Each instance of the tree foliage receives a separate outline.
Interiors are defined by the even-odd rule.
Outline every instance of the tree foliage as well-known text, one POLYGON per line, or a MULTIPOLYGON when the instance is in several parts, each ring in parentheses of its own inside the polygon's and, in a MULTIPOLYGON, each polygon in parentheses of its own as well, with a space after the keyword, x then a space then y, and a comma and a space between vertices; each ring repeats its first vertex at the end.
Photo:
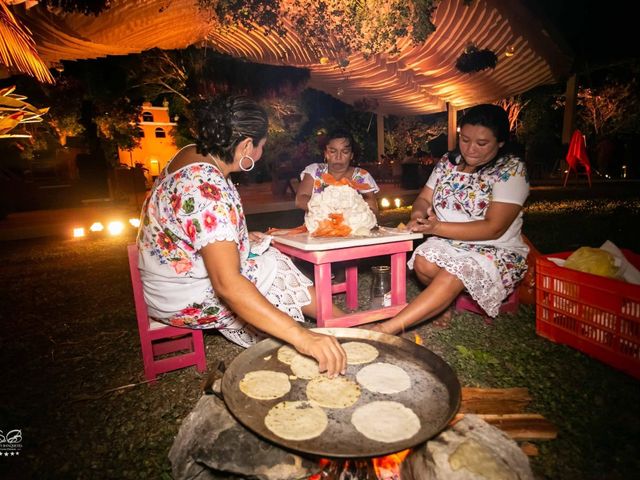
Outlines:
POLYGON ((110 8, 111 0, 39 0, 39 3, 53 9, 58 9, 68 13, 81 13, 87 15, 97 15, 110 8))
POLYGON ((50 114, 47 119, 48 124, 56 135, 59 142, 62 146, 66 145, 67 138, 73 136, 79 136, 85 131, 85 127, 81 122, 82 95, 79 95, 83 90, 79 82, 71 76, 60 76, 55 85, 47 86, 42 87, 50 106, 50 114))
POLYGON ((287 30, 281 18, 286 18, 294 30, 307 44, 318 58, 329 56, 342 67, 347 66, 347 56, 358 51, 366 56, 387 51, 397 53, 397 42, 407 37, 417 44, 423 42, 435 29, 431 17, 440 0, 293 0, 289 1, 273 0, 198 0, 199 5, 224 26, 239 24, 250 30, 257 25, 263 28, 267 34, 286 35, 287 30))
POLYGON ((513 96, 494 103, 502 108, 508 113, 510 132, 517 134, 518 129, 520 122, 520 114, 529 102, 528 100, 524 100, 519 96, 513 96))
POLYGON ((141 106, 132 104, 127 98, 120 98, 106 105, 99 103, 96 106, 96 113, 93 119, 96 125, 99 136, 104 140, 108 142, 108 146, 113 159, 117 156, 117 148, 119 148, 130 151, 139 145, 141 136, 142 136, 138 127, 138 119, 141 112, 141 106))
POLYGON ((416 117, 395 117, 389 121, 389 127, 385 133, 385 153, 396 156, 400 161, 407 156, 412 156, 418 153, 430 153, 429 150, 428 142, 447 132, 447 126, 446 121, 436 118, 426 121, 416 117))
POLYGON ((562 97, 561 86, 544 86, 528 92, 521 97, 527 104, 519 116, 520 124, 516 132, 518 141, 525 146, 526 153, 525 158, 531 171, 536 170, 536 174, 548 174, 562 156, 562 146, 561 139, 563 110, 557 102, 562 97))
POLYGON ((581 88, 578 92, 578 113, 585 132, 593 133, 597 137, 635 132, 639 131, 638 125, 640 104, 638 100, 637 89, 636 81, 624 84, 616 82, 605 85, 599 88, 581 88))

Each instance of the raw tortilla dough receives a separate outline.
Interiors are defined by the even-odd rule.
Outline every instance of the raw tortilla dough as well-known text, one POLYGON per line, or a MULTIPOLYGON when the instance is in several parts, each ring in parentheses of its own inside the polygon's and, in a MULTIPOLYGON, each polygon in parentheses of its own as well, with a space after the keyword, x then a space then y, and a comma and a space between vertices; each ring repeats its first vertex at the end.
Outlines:
POLYGON ((420 430, 421 426, 420 419, 412 410, 397 402, 387 401, 376 401, 357 408, 352 415, 351 421, 357 431, 370 439, 386 443, 392 443, 408 439, 412 437, 420 430))
POLYGON ((291 369, 294 374, 298 377, 304 379, 309 380, 316 377, 320 375, 318 362, 315 359, 301 355, 295 355, 291 361, 291 369))
POLYGON ((309 381, 306 390, 307 398, 312 402, 322 407, 331 408, 345 408, 351 406, 359 399, 361 391, 360 386, 355 382, 344 377, 339 377, 331 378, 324 376, 319 376, 309 381))
POLYGON ((291 384, 288 375, 284 373, 267 370, 258 370, 256 371, 248 372, 239 383, 239 389, 246 395, 252 398, 263 400, 270 400, 280 398, 289 392, 291 388, 291 384))
POLYGON ((265 424, 268 429, 276 435, 287 440, 305 440, 314 438, 320 435, 326 428, 328 424, 328 419, 326 413, 319 407, 308 402, 302 401, 295 401, 291 402, 285 401, 277 404, 271 408, 265 417, 265 424))
POLYGON ((290 365, 292 360, 295 356, 299 355, 295 349, 287 345, 285 345, 278 349, 277 354, 277 359, 281 362, 290 365))
POLYGON ((376 359, 379 354, 378 349, 369 344, 361 342, 348 342, 341 345, 347 354, 347 363, 353 365, 368 363, 376 359))
POLYGON ((357 382, 365 388, 375 393, 389 394, 398 393, 411 388, 411 381, 409 375, 401 368, 391 364, 378 362, 364 367, 357 373, 356 378, 357 382))

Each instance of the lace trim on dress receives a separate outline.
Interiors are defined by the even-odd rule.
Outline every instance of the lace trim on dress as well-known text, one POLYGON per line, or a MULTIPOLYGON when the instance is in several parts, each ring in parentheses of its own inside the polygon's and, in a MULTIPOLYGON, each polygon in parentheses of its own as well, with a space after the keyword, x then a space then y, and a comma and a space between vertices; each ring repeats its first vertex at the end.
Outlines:
POLYGON ((218 330, 222 335, 230 341, 242 347, 247 348, 266 338, 265 334, 256 329, 252 326, 237 319, 229 325, 229 326, 218 330))
POLYGON ((277 269, 276 276, 271 287, 265 296, 276 307, 299 322, 304 322, 304 315, 302 312, 302 307, 311 303, 311 297, 308 289, 313 283, 307 278, 295 267, 290 258, 280 253, 279 251, 272 249, 277 261, 277 269))
POLYGON ((194 244, 194 249, 199 250, 211 243, 219 241, 231 241, 239 245, 239 241, 237 235, 233 232, 229 230, 220 230, 215 232, 215 234, 209 237, 198 239, 194 244))
MULTIPOLYGON (((304 315, 301 308, 311 302, 309 287, 313 284, 294 265, 290 258, 271 248, 268 252, 276 257, 277 269, 274 281, 265 296, 269 302, 281 311, 299 322, 304 322, 304 315)), ((224 327, 219 329, 220 333, 231 341, 243 347, 247 348, 267 337, 264 333, 256 329, 251 325, 237 318, 224 327)))
POLYGON ((497 272, 495 278, 479 264, 477 260, 468 255, 452 255, 451 248, 442 243, 429 242, 428 248, 426 243, 417 248, 409 263, 409 267, 413 269, 414 255, 419 255, 434 263, 460 279, 471 296, 485 311, 491 317, 496 317, 503 300, 508 295, 497 272))

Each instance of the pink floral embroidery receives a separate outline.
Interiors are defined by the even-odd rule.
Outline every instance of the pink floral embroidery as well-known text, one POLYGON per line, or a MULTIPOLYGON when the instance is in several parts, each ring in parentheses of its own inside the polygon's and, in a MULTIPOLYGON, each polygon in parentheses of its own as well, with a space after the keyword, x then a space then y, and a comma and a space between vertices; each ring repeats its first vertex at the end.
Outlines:
POLYGON ((192 242, 195 240, 197 232, 196 226, 195 225, 191 219, 188 219, 185 223, 185 230, 187 234, 192 242))
POLYGON ((177 274, 182 274, 190 271, 192 267, 192 265, 191 261, 186 258, 183 258, 177 261, 171 261, 171 265, 174 269, 177 274))
POLYGON ((157 237, 157 243, 160 248, 172 251, 176 249, 176 245, 174 243, 165 233, 161 232, 160 232, 157 237))
POLYGON ((203 213, 203 221, 206 229, 209 231, 216 227, 217 223, 217 218, 210 212, 208 211, 203 213))
POLYGON ((175 194, 172 194, 170 198, 170 202, 172 206, 174 213, 178 212, 181 206, 182 201, 180 196, 175 194))
POLYGON ((213 323, 217 321, 217 318, 214 316, 206 316, 198 319, 197 322, 200 325, 213 323))
POLYGON ((221 197, 219 189, 216 186, 209 183, 204 183, 199 186, 200 191, 203 197, 210 199, 216 200, 220 200, 221 197))
POLYGON ((201 310, 198 308, 192 307, 183 308, 180 312, 181 315, 186 316, 195 316, 199 314, 200 314, 201 310))

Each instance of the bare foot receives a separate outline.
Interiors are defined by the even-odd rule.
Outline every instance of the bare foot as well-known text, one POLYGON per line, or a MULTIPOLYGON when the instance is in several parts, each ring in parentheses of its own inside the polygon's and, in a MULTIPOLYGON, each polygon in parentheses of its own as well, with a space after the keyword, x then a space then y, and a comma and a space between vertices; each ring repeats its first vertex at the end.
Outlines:
POLYGON ((374 331, 380 333, 388 333, 384 328, 383 323, 371 323, 367 324, 359 325, 357 328, 374 331))
POLYGON ((434 317, 431 323, 434 327, 443 329, 449 327, 452 319, 454 307, 450 306, 436 317, 434 317))

